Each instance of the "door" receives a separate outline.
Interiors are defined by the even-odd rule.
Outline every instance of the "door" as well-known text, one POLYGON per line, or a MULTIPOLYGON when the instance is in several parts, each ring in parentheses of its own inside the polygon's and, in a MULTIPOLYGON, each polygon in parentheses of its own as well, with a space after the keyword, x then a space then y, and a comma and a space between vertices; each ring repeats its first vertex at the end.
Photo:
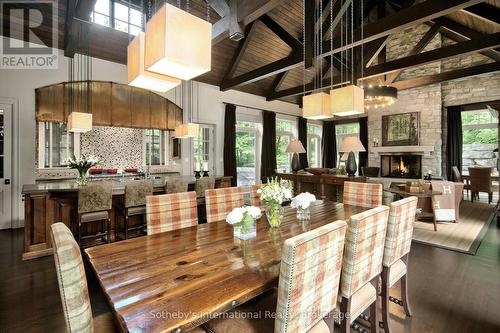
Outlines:
POLYGON ((211 175, 215 175, 215 167, 214 163, 215 157, 215 126, 208 124, 199 124, 199 131, 198 136, 194 138, 194 161, 195 163, 194 168, 197 169, 198 167, 203 171, 207 170, 211 175))
POLYGON ((12 143, 11 139, 12 131, 12 106, 8 104, 0 104, 0 229, 12 228, 11 203, 11 151, 12 143))

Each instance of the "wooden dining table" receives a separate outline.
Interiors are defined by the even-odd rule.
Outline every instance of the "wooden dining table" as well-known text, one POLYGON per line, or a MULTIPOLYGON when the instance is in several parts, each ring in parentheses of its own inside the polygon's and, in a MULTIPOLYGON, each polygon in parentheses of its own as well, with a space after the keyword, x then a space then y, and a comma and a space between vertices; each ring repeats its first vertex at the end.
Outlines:
POLYGON ((257 223, 257 237, 244 241, 233 237, 233 227, 222 221, 136 238, 86 249, 85 253, 123 332, 182 332, 187 331, 277 286, 279 274, 282 248, 284 241, 289 238, 338 220, 348 220, 350 216, 368 210, 363 207, 349 206, 334 202, 318 201, 311 206, 311 219, 307 222, 299 221, 296 217, 296 210, 286 206, 283 222, 279 228, 270 228, 264 215, 257 223))

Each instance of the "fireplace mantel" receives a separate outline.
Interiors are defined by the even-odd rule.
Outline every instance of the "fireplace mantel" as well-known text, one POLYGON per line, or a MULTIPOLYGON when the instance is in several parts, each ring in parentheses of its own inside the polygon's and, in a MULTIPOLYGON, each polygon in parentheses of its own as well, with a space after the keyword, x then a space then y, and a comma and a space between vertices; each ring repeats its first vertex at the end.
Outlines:
POLYGON ((373 147, 372 145, 369 149, 370 154, 402 154, 409 153, 414 154, 431 155, 434 151, 434 146, 383 146, 373 147))

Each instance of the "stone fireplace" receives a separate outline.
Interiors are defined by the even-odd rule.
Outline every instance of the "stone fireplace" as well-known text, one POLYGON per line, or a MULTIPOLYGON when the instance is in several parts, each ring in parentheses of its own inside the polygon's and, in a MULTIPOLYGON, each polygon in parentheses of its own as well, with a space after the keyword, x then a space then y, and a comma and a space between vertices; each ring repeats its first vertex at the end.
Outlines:
POLYGON ((381 177, 400 178, 419 179, 422 175, 422 156, 413 154, 403 154, 399 155, 380 155, 381 168, 381 177))

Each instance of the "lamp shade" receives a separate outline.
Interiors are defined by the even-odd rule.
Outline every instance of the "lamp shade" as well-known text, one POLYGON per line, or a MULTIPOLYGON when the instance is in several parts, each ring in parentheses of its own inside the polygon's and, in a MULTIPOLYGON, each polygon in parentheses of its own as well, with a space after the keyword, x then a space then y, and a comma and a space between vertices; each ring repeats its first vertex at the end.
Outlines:
POLYGON ((285 151, 285 152, 290 153, 306 153, 306 151, 300 140, 292 140, 288 145, 285 151))
POLYGON ((146 25, 145 60, 146 69, 150 71, 174 77, 185 80, 188 80, 207 72, 211 70, 211 46, 212 26, 209 22, 195 16, 167 3, 165 3, 151 18, 146 25))
POLYGON ((73 132, 84 133, 89 131, 92 130, 92 113, 73 112, 69 114, 67 124, 67 128, 68 132, 73 132))
POLYGON ((366 150, 365 148, 358 137, 354 136, 349 136, 351 137, 344 137, 341 144, 339 151, 343 153, 348 152, 365 152, 366 150))
POLYGON ((303 117, 307 119, 317 119, 315 120, 332 118, 330 110, 330 97, 327 93, 321 92, 320 93, 310 94, 312 95, 303 96, 303 117))
POLYGON ((145 32, 140 32, 130 43, 127 48, 127 69, 128 83, 129 85, 159 92, 166 92, 180 84, 182 81, 176 78, 152 72, 145 70, 144 62, 145 42, 145 32))
POLYGON ((175 130, 175 137, 180 138, 185 138, 194 137, 198 135, 199 131, 199 124, 193 123, 184 123, 186 124, 181 124, 176 127, 175 130))
POLYGON ((364 93, 363 89, 355 85, 351 85, 345 87, 334 89, 330 91, 330 102, 331 114, 337 116, 347 116, 360 114, 364 114, 364 93))

